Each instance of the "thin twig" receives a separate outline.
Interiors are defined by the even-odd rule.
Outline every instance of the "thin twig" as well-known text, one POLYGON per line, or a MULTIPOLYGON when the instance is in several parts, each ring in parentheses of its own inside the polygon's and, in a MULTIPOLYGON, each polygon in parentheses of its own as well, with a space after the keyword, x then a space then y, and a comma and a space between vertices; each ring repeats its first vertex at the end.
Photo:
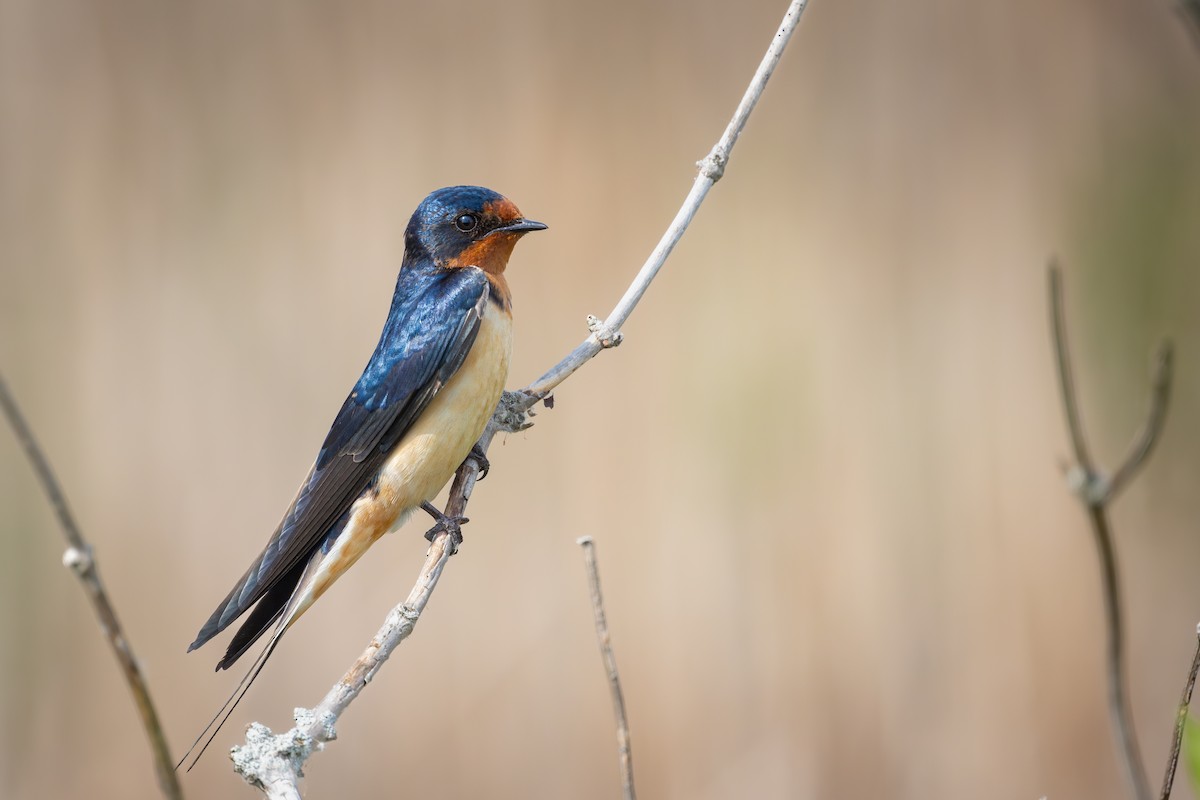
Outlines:
POLYGON ((1057 262, 1052 260, 1048 270, 1049 292, 1051 300, 1051 316, 1059 383, 1074 456, 1077 465, 1090 476, 1095 470, 1086 443, 1076 396, 1071 358, 1066 338, 1064 303, 1061 270, 1057 262))
POLYGON ((604 608, 594 541, 590 536, 584 536, 577 540, 584 553, 597 638, 609 683, 617 729, 618 756, 622 782, 623 797, 627 800, 637 800, 634 785, 630 735, 624 699, 614 652, 612 647, 604 608))
POLYGON ((535 397, 545 396, 581 366, 601 351, 619 344, 623 337, 620 330, 684 233, 713 185, 722 177, 733 148, 783 53, 807 5, 807 0, 793 0, 723 135, 707 156, 697 164, 699 171, 683 204, 648 258, 620 300, 604 321, 593 320, 591 335, 569 354, 525 390, 535 397))
POLYGON ((1111 478, 1108 489, 1110 499, 1116 496, 1128 483, 1140 468, 1158 441, 1165 420, 1171 388, 1173 355, 1173 349, 1169 342, 1161 343, 1155 356, 1151 388, 1150 408, 1145 422, 1131 444, 1128 454, 1111 478))
POLYGON ((164 732, 143 674, 100 578, 92 547, 83 536, 68 506, 65 495, 56 479, 48 462, 2 376, 0 376, 0 406, 30 462, 55 513, 68 546, 63 556, 63 562, 78 578, 96 613, 101 629, 111 648, 132 694, 152 750, 158 784, 164 797, 179 800, 183 795, 170 755, 164 732))
POLYGON ((1200 667, 1200 625, 1197 625, 1197 646, 1192 661, 1178 708, 1174 729, 1173 741, 1160 795, 1160 800, 1169 800, 1173 785, 1177 764, 1181 753, 1182 743, 1188 717, 1188 710, 1200 667))
MULTIPOLYGON (((792 0, 781 24, 724 134, 709 154, 698 164, 699 174, 670 226, 606 321, 589 318, 590 336, 535 382, 518 392, 506 392, 488 429, 477 445, 484 456, 496 432, 522 430, 529 426, 526 417, 537 402, 548 399, 550 392, 600 351, 619 345, 622 338, 619 328, 626 321, 690 223, 709 190, 721 178, 731 152, 790 39, 807 4, 807 0, 792 0)), ((250 783, 264 790, 272 798, 292 798, 307 757, 337 735, 332 726, 395 648, 410 632, 431 594, 453 548, 449 531, 440 531, 434 538, 415 587, 406 602, 394 608, 366 651, 315 710, 297 709, 296 726, 283 734, 273 735, 266 727, 254 722, 248 732, 246 745, 234 748, 235 769, 250 783)), ((445 512, 448 517, 462 517, 479 472, 479 463, 470 457, 457 472, 445 512)))
POLYGON ((1159 347, 1155 361, 1149 412, 1125 459, 1111 480, 1105 480, 1090 456, 1082 426, 1066 337, 1066 327, 1061 272, 1057 264, 1052 260, 1048 269, 1051 322, 1063 407, 1076 461, 1068 481, 1084 505, 1090 522, 1099 559, 1107 638, 1106 656, 1109 711, 1130 795, 1137 800, 1151 800, 1151 792, 1139 751, 1128 695, 1124 661, 1124 637, 1117 565, 1107 507, 1120 489, 1124 488, 1143 464, 1160 436, 1168 404, 1172 373, 1171 345, 1165 342, 1159 347))
POLYGON ((1124 629, 1116 560, 1106 504, 1088 505, 1088 513, 1100 562, 1101 588, 1104 604, 1104 617, 1108 633, 1106 650, 1108 707, 1131 796, 1140 800, 1150 800, 1150 790, 1139 748, 1129 699, 1124 658, 1124 629))

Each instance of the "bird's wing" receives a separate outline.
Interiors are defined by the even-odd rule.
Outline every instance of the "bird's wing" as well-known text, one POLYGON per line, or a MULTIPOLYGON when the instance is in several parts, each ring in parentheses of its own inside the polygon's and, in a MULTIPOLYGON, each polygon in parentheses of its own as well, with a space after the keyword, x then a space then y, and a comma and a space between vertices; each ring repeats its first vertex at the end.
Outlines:
MULTIPOLYGON (((335 419, 313 467, 268 544, 200 630, 189 651, 203 645, 271 591, 281 597, 280 610, 286 604, 291 587, 283 587, 320 546, 325 535, 374 479, 387 456, 444 384, 459 370, 477 335, 490 290, 485 274, 477 268, 417 273, 408 292, 399 290, 376 352, 335 419)), ((279 611, 263 609, 273 619, 279 611)))

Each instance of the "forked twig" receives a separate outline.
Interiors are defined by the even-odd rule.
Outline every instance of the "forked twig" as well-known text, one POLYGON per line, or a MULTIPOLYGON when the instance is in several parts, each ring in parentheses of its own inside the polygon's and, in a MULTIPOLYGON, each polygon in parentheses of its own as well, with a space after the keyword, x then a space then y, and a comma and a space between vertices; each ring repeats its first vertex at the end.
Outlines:
POLYGON ((1053 260, 1048 269, 1051 326, 1054 338, 1057 370, 1067 425, 1070 435, 1075 462, 1069 474, 1069 484, 1085 506, 1099 557, 1107 634, 1106 654, 1109 710, 1129 792, 1137 800, 1151 800, 1151 793, 1139 751, 1128 698, 1123 649, 1124 636, 1117 569, 1111 527, 1108 517, 1108 505, 1129 482, 1144 463, 1161 434, 1169 398, 1172 370, 1171 347, 1169 341, 1161 344, 1156 355, 1150 407, 1146 420, 1133 442, 1126 457, 1111 479, 1106 479, 1092 460, 1086 442, 1077 400, 1067 339, 1061 271, 1053 260))
POLYGON ((614 652, 612 647, 604 608, 594 541, 589 535, 577 539, 584 553, 597 638, 610 688, 617 730, 618 756, 622 782, 623 797, 627 800, 637 800, 634 785, 630 734, 624 699, 614 652))
MULTIPOLYGON (((575 349, 533 383, 520 392, 506 392, 487 432, 478 443, 478 450, 485 455, 496 432, 528 428, 526 417, 537 402, 548 399, 550 392, 600 351, 619 345, 623 337, 620 330, 682 236, 712 186, 721 178, 733 147, 781 57, 807 5, 807 0, 792 0, 782 21, 721 139, 699 164, 698 174, 679 211, 619 302, 605 320, 589 317, 590 335, 575 349)), ((391 652, 412 630, 452 549, 450 531, 440 531, 435 537, 410 599, 394 609, 355 665, 315 710, 297 709, 297 726, 278 736, 256 723, 251 726, 246 745, 234 748, 235 769, 251 784, 263 789, 272 798, 294 798, 303 764, 313 751, 334 738, 333 724, 391 652)), ((449 517, 462 516, 480 469, 476 459, 469 458, 457 472, 445 513, 449 517)))
POLYGON ((76 575, 95 610, 101 629, 113 652, 132 694, 151 747, 158 783, 163 796, 175 800, 182 798, 182 790, 174 770, 164 732, 150 694, 148 686, 131 646, 121 627, 111 602, 102 584, 91 545, 86 541, 69 508, 65 495, 57 481, 47 460, 2 376, 0 376, 0 406, 28 458, 55 513, 68 546, 63 556, 63 564, 76 575))

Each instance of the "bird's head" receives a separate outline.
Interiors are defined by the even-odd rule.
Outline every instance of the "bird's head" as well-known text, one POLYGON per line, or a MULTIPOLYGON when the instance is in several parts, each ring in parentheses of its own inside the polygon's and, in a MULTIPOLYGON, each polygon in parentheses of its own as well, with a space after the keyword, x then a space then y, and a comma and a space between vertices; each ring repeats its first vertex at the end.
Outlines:
POLYGON ((546 224, 525 219, 514 203, 494 191, 479 186, 456 186, 436 190, 425 198, 414 213, 405 232, 405 261, 428 256, 438 267, 453 268, 476 266, 489 273, 498 274, 503 272, 517 240, 526 233, 546 229, 546 224))

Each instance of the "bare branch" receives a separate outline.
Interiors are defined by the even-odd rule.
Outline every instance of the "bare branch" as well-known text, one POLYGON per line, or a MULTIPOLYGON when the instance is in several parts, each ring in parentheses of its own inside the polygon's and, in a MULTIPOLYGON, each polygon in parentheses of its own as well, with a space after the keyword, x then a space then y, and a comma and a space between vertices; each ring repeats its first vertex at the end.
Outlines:
POLYGON ((173 766, 165 736, 141 668, 123 631, 101 581, 91 545, 86 541, 69 508, 65 495, 57 481, 49 464, 2 376, 0 376, 0 406, 28 458, 55 513, 68 546, 63 556, 63 564, 76 575, 95 610, 101 629, 111 648, 132 694, 151 747, 158 783, 163 796, 175 800, 182 798, 182 791, 173 766))
POLYGON ((1177 712, 1172 745, 1160 795, 1160 800, 1169 800, 1173 785, 1175 773, 1181 751, 1184 732, 1187 723, 1189 706, 1200 667, 1200 624, 1196 629, 1197 637, 1197 645, 1189 671, 1177 712))
MULTIPOLYGON (((537 380, 519 392, 506 392, 485 434, 477 444, 484 456, 496 432, 522 430, 530 426, 526 419, 535 403, 549 399, 550 392, 600 351, 621 344, 621 329, 687 228, 711 187, 721 178, 730 153, 790 39, 807 4, 807 0, 792 0, 781 24, 724 134, 706 158, 698 164, 699 172, 683 204, 664 235, 606 320, 589 319, 590 336, 537 380)), ((454 547, 449 531, 440 531, 433 537, 427 558, 409 599, 392 610, 387 621, 352 668, 315 710, 296 709, 296 727, 278 737, 256 722, 250 727, 246 745, 233 748, 236 771, 273 798, 293 798, 307 757, 337 736, 332 725, 396 647, 411 631, 454 547)), ((445 512, 450 518, 462 517, 479 472, 477 459, 469 458, 457 471, 445 512)))
POLYGON ((1150 800, 1151 793, 1140 755, 1129 702, 1123 652, 1124 637, 1117 566, 1107 505, 1132 478, 1148 456, 1160 436, 1168 403, 1171 381, 1171 348, 1168 342, 1160 346, 1155 363, 1149 412, 1124 461, 1111 480, 1104 479, 1089 454, 1078 407, 1067 340, 1061 272, 1056 262, 1051 261, 1048 272, 1051 324, 1064 411, 1076 461, 1069 478, 1070 487, 1077 493, 1087 512, 1099 558, 1107 638, 1106 656, 1109 710, 1130 795, 1137 800, 1150 800))
POLYGON ((615 656, 611 644, 604 608, 593 538, 585 536, 576 541, 583 549, 587 571, 597 637, 610 688, 617 727, 618 752, 624 800, 636 800, 636 793, 634 788, 631 743, 626 711, 615 656))
POLYGON ((1087 506, 1100 564, 1105 623, 1108 634, 1106 652, 1108 706, 1130 795, 1137 800, 1150 800, 1150 790, 1140 753, 1129 700, 1124 658, 1124 629, 1116 560, 1106 504, 1087 506))
POLYGON ((1162 342, 1155 355, 1151 388, 1151 398, 1149 411, 1142 428, 1135 437, 1125 458, 1109 482, 1108 490, 1109 498, 1114 498, 1134 476, 1146 459, 1157 442, 1165 420, 1172 380, 1173 350, 1170 342, 1162 342))
POLYGON ((1077 465, 1090 477, 1096 472, 1085 441, 1076 394, 1072 366, 1066 336, 1064 303, 1061 270, 1056 260, 1052 260, 1048 269, 1049 292, 1051 307, 1051 317, 1060 389, 1074 456, 1077 465))
POLYGON ((620 330, 683 235, 712 186, 722 177, 733 148, 783 53, 807 5, 807 0, 792 0, 781 24, 752 79, 722 137, 706 157, 698 163, 699 171, 683 204, 631 284, 605 320, 598 325, 590 326, 592 333, 566 357, 544 374, 525 390, 532 395, 546 395, 581 366, 601 351, 620 342, 620 330))

